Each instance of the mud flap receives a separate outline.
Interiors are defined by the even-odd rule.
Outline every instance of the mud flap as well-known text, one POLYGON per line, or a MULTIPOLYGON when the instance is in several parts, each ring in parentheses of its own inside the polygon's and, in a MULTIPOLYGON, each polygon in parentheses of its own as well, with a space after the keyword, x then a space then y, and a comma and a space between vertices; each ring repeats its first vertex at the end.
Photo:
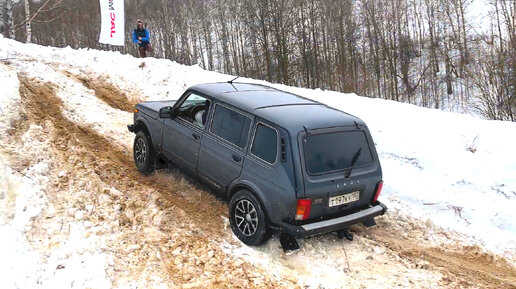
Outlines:
POLYGON ((363 222, 363 225, 366 227, 371 227, 376 225, 376 223, 373 217, 372 219, 370 219, 366 221, 363 222))
POLYGON ((165 158, 163 154, 162 155, 161 153, 157 155, 155 164, 155 168, 158 170, 164 169, 168 169, 169 168, 167 159, 165 158))
POLYGON ((297 241, 294 236, 284 232, 281 232, 279 236, 281 246, 284 251, 285 252, 294 251, 299 249, 299 246, 297 241))

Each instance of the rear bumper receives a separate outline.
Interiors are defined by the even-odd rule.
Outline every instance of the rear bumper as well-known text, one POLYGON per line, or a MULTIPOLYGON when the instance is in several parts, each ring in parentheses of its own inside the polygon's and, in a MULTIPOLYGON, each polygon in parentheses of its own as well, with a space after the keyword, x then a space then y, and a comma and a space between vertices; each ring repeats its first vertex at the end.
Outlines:
POLYGON ((355 213, 332 219, 301 225, 294 225, 284 222, 280 224, 281 229, 287 233, 299 237, 303 237, 325 233, 331 232, 346 228, 354 224, 361 223, 371 219, 377 216, 385 214, 387 207, 379 201, 377 204, 371 207, 355 213))

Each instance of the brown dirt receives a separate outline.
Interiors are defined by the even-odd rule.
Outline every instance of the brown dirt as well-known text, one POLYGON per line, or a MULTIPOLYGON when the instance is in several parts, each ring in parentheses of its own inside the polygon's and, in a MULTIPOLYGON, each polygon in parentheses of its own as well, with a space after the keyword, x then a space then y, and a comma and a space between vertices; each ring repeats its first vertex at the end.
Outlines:
POLYGON ((108 81, 110 80, 105 77, 90 77, 83 75, 77 75, 67 71, 62 72, 69 77, 78 81, 82 83, 86 88, 94 90, 95 96, 107 103, 110 106, 117 109, 129 112, 133 111, 136 104, 141 101, 136 97, 131 97, 108 81))
MULTIPOLYGON (((401 237, 403 233, 387 226, 380 225, 371 230, 371 238, 387 247, 401 257, 409 260, 414 263, 426 262, 443 273, 443 282, 453 287, 468 288, 499 288, 516 289, 516 269, 504 259, 482 251, 479 247, 475 246, 444 245, 440 247, 434 247, 423 240, 419 240, 411 237, 401 237), (398 236, 396 239, 392 236, 398 236)), ((414 228, 418 230, 424 230, 424 228, 414 228)), ((411 223, 411 226, 417 227, 417 225, 411 223)))
MULTIPOLYGON (((122 211, 139 210, 132 218, 120 218, 121 238, 111 243, 116 259, 114 271, 125 276, 138 276, 144 269, 141 263, 133 264, 136 259, 144 264, 150 260, 150 255, 157 252, 161 255, 160 265, 169 273, 169 284, 179 284, 187 288, 219 288, 223 287, 246 288, 252 286, 281 288, 285 287, 292 288, 296 287, 294 282, 281 280, 243 260, 225 254, 214 241, 219 240, 228 236, 221 217, 226 215, 227 205, 210 194, 196 188, 169 173, 157 173, 150 177, 141 177, 134 168, 131 154, 120 146, 89 128, 83 127, 68 120, 62 114, 62 101, 55 95, 53 86, 20 75, 20 92, 22 104, 26 109, 27 123, 43 124, 50 122, 55 130, 53 144, 61 161, 53 166, 53 174, 57 175, 58 170, 69 169, 75 177, 66 178, 66 182, 57 182, 58 177, 54 176, 54 190, 66 190, 70 188, 84 186, 80 180, 86 169, 93 170, 101 181, 114 187, 124 194, 120 199, 122 211), (161 237, 151 245, 145 235, 132 229, 143 224, 146 220, 145 211, 140 210, 146 206, 148 195, 156 190, 160 197, 154 203, 163 210, 165 219, 159 227, 161 237), (126 247, 130 244, 142 247, 132 259, 127 256, 126 247), (174 226, 187 228, 188 234, 177 236, 177 228, 174 226), (195 202, 183 196, 187 192, 195 195, 195 202), (128 243, 123 246, 117 242, 128 243)), ((101 221, 106 217, 98 216, 96 220, 101 221)))

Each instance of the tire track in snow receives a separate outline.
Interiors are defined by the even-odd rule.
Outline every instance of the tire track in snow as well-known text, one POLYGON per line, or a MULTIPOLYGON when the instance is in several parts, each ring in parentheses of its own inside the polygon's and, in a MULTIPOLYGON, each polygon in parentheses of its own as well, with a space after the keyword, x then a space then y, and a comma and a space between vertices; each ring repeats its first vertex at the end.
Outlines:
MULTIPOLYGON (((372 230, 372 239, 378 243, 383 245, 395 255, 402 257, 416 264, 415 267, 425 267, 425 262, 432 264, 432 268, 441 272, 445 277, 442 278, 443 285, 454 287, 459 286, 474 287, 481 283, 484 288, 516 288, 516 270, 508 263, 504 260, 487 253, 482 253, 478 247, 470 247, 468 246, 457 249, 433 247, 433 244, 423 244, 402 238, 400 239, 389 237, 401 233, 389 228, 389 222, 384 226, 380 226, 372 230), (381 234, 385 231, 389 231, 389 234, 381 234)), ((424 231, 424 227, 418 227, 417 231, 424 231)), ((360 235, 361 229, 355 229, 360 235)), ((113 96, 120 95, 121 93, 113 94, 113 96)), ((220 226, 216 229, 220 230, 220 226)))
MULTIPOLYGON (((121 211, 130 210, 137 211, 147 204, 145 197, 140 195, 158 191, 161 197, 155 200, 159 208, 165 212, 162 217, 175 225, 178 219, 184 219, 186 223, 190 222, 195 225, 191 228, 187 224, 180 224, 191 231, 190 235, 180 235, 172 241, 168 238, 163 238, 157 246, 165 261, 161 263, 170 275, 174 284, 188 284, 194 287, 224 287, 224 280, 243 281, 254 282, 258 277, 249 272, 257 269, 248 269, 251 264, 237 258, 222 264, 209 264, 212 258, 220 261, 221 256, 228 257, 210 245, 210 239, 231 241, 231 233, 224 229, 223 223, 220 218, 213 216, 226 215, 227 208, 225 204, 208 193, 198 189, 183 181, 181 176, 173 173, 158 173, 150 178, 141 178, 136 172, 130 155, 123 146, 105 138, 92 129, 72 123, 50 107, 44 103, 52 103, 52 97, 45 96, 48 92, 42 92, 32 84, 33 80, 28 80, 26 87, 33 94, 42 94, 27 106, 39 109, 40 113, 30 109, 31 113, 27 115, 29 121, 40 122, 49 120, 54 123, 57 132, 55 142, 64 160, 74 164, 74 159, 80 159, 84 166, 92 167, 102 181, 134 197, 135 201, 131 202, 121 211), (82 147, 83 151, 78 154, 68 151, 71 144, 82 147), (241 270, 243 275, 224 275, 216 270, 227 272, 241 270), (206 279, 206 283, 195 281, 199 275, 206 279), (213 266, 217 270, 201 269, 202 266, 213 266), (213 272, 212 276, 206 273, 213 272)), ((380 227, 387 228, 384 235, 378 228, 371 231, 371 235, 363 233, 359 227, 354 227, 356 234, 387 248, 394 255, 398 256, 417 267, 420 260, 426 261, 446 276, 437 284, 418 284, 413 287, 475 287, 475 277, 478 273, 473 266, 475 262, 461 262, 471 257, 467 254, 458 254, 452 259, 450 249, 443 249, 443 253, 437 254, 432 243, 426 247, 417 240, 393 239, 393 235, 400 235, 399 231, 389 228, 397 223, 395 215, 380 227), (452 264, 457 262, 463 265, 463 269, 452 264)), ((507 272, 509 278, 499 280, 489 277, 498 267, 497 262, 487 260, 487 277, 479 281, 487 288, 514 288, 511 268, 507 272)), ((132 226, 146 220, 144 216, 128 217, 121 216, 122 226, 132 226)), ((288 256, 282 256, 288 260, 284 263, 296 272, 298 268, 288 256)), ((353 277, 365 279, 369 272, 356 272, 353 277)), ((173 232, 169 224, 162 224, 160 230, 167 232, 173 232)), ((409 228, 412 233, 419 234, 425 228, 409 228)), ((266 287, 274 287, 279 285, 270 280, 266 287)), ((137 236, 132 239, 125 237, 134 243, 141 241, 137 236)), ((280 276, 291 277, 293 275, 281 271, 280 276)), ((124 270, 126 264, 119 264, 118 269, 124 270)), ((150 250, 142 250, 141 256, 147 254, 150 250)), ((395 283, 389 283, 384 285, 394 287, 395 283)), ((271 250, 264 253, 269 254, 278 251, 271 250)), ((358 247, 358 250, 366 248, 367 245, 358 247)), ((386 277, 378 275, 378 279, 386 277)), ((135 273, 141 273, 137 268, 135 273)), ((245 287, 245 282, 239 285, 245 287)), ((419 268, 424 271, 429 269, 419 268)))
MULTIPOLYGON (((20 77, 20 90, 30 124, 51 122, 55 130, 53 144, 64 162, 61 167, 69 166, 71 171, 78 169, 79 175, 84 167, 90 168, 101 181, 114 187, 125 195, 120 195, 121 213, 131 212, 120 217, 120 229, 128 231, 121 235, 119 248, 114 248, 116 257, 125 260, 115 265, 115 271, 126 271, 125 276, 142 274, 151 262, 168 274, 164 279, 170 278, 171 285, 182 286, 217 288, 230 286, 240 288, 246 288, 252 285, 279 288, 296 286, 291 281, 279 279, 239 258, 225 255, 215 241, 227 236, 221 217, 214 217, 225 211, 225 205, 214 197, 209 197, 201 203, 193 202, 178 194, 179 190, 198 191, 187 183, 176 182, 167 174, 159 173, 149 178, 141 177, 133 167, 131 156, 120 146, 111 142, 91 129, 72 122, 64 117, 61 110, 62 102, 55 94, 51 86, 43 83, 35 84, 36 80, 20 77), (145 207, 152 200, 163 213, 147 217, 145 207), (130 228, 139 227, 157 236, 149 242, 144 232, 136 232, 130 228), (153 232, 153 226, 144 226, 147 221, 159 228, 159 232, 153 232), (150 253, 156 254, 158 261, 148 257, 150 253), (130 256, 125 256, 128 244, 130 248, 130 256), (131 258, 142 261, 134 263, 131 258), (199 282, 198 277, 204 281, 199 282)), ((68 178, 58 188, 81 185, 80 179, 68 178)), ((100 190, 100 198, 104 192, 100 190)), ((92 194, 92 198, 99 197, 92 194)))

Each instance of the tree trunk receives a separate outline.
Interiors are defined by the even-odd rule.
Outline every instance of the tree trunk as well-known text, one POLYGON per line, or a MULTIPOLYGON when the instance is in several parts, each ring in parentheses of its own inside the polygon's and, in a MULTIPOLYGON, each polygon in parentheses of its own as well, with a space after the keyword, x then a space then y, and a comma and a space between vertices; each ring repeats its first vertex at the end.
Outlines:
POLYGON ((0 0, 0 34, 3 34, 5 25, 4 20, 4 14, 5 2, 4 0, 0 0))
POLYGON ((25 22, 26 28, 26 42, 29 43, 31 42, 32 33, 30 20, 31 16, 30 13, 29 0, 24 0, 25 12, 25 18, 26 24, 25 22))
POLYGON ((7 20, 9 32, 9 37, 10 39, 14 39, 15 38, 14 23, 13 11, 12 2, 14 0, 7 0, 6 6, 7 20))

